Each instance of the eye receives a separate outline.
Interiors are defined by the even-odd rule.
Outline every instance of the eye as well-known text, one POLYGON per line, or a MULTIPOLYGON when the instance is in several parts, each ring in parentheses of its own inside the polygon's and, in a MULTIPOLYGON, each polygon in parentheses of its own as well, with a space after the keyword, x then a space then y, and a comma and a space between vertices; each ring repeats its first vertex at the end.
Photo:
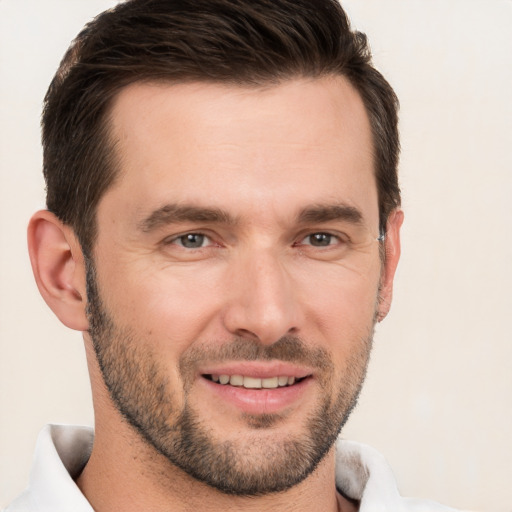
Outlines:
POLYGON ((209 237, 203 234, 199 233, 187 233, 166 241, 167 244, 172 244, 180 246, 187 249, 197 249, 205 247, 212 243, 209 237))
POLYGON ((321 232, 310 234, 303 238, 301 242, 302 245, 309 245, 315 247, 326 247, 339 244, 341 242, 340 237, 334 235, 329 233, 321 232))

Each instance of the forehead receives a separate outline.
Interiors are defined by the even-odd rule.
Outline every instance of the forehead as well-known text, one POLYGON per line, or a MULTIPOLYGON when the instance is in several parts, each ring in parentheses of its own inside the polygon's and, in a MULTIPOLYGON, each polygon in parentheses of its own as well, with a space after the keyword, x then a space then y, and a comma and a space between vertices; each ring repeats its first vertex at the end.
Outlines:
POLYGON ((170 203, 180 202, 233 209, 235 215, 253 214, 258 210, 267 212, 287 208, 300 208, 308 204, 327 202, 364 203, 353 206, 369 209, 368 215, 377 214, 377 195, 373 170, 372 137, 367 114, 360 96, 345 78, 338 76, 318 79, 297 79, 264 88, 255 88, 207 83, 169 84, 134 84, 122 90, 114 102, 111 112, 112 131, 120 164, 120 177, 106 196, 114 194, 127 208, 129 201, 132 209, 146 210, 170 203))

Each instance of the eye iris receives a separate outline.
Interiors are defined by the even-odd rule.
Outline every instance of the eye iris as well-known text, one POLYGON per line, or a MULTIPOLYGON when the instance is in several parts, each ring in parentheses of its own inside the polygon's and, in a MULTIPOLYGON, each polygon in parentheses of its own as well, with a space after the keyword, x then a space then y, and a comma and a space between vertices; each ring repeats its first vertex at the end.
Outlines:
POLYGON ((326 246, 330 245, 331 240, 332 236, 326 233, 316 233, 312 235, 311 234, 310 239, 311 245, 316 246, 326 246))
POLYGON ((204 242, 204 235, 191 233, 180 237, 180 240, 183 246, 187 248, 201 248, 204 242))

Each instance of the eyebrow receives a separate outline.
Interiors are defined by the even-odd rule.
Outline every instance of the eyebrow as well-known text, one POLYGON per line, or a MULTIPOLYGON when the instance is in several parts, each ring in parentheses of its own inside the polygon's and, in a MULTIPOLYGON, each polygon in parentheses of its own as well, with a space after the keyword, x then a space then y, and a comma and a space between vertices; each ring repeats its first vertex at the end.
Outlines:
POLYGON ((347 221, 354 224, 363 224, 363 216, 360 210, 353 206, 342 203, 336 204, 316 205, 303 209, 299 214, 298 219, 299 223, 318 223, 334 221, 347 221))
POLYGON ((190 205, 168 204, 153 212, 138 225, 143 232, 150 232, 163 226, 174 223, 187 222, 198 223, 196 222, 216 223, 230 225, 236 224, 236 219, 223 210, 213 207, 199 207, 190 205))
MULTIPOLYGON (((171 204, 167 204, 154 211, 139 224, 140 230, 147 233, 155 230, 161 227, 174 223, 188 222, 195 223, 214 223, 232 226, 238 223, 238 219, 232 216, 228 212, 216 207, 202 207, 190 205, 171 204)), ((343 203, 338 204, 316 205, 310 206, 303 209, 298 213, 297 220, 299 224, 318 223, 344 220, 354 224, 362 224, 363 220, 363 216, 359 209, 343 203)))

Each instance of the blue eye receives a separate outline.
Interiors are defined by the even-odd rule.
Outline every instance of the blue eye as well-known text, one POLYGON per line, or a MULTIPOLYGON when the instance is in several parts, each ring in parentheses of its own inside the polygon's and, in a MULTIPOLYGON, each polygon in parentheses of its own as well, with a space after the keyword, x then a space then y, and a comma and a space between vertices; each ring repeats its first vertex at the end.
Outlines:
POLYGON ((190 249, 194 249, 201 248, 209 244, 209 238, 205 235, 198 233, 188 233, 175 238, 172 242, 185 248, 190 249))

